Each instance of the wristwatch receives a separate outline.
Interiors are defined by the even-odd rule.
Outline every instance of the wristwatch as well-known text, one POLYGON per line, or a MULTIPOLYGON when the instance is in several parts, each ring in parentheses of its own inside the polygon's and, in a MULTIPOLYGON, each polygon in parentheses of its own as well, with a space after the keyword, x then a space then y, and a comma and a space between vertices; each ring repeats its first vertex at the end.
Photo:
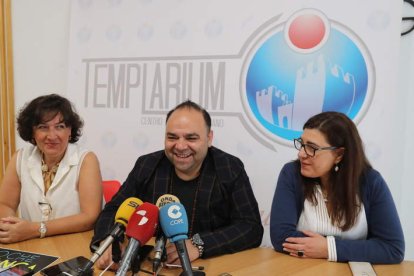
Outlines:
POLYGON ((191 239, 192 244, 198 248, 199 253, 199 257, 202 257, 204 250, 204 243, 199 234, 197 233, 193 235, 191 239))
POLYGON ((47 230, 47 228, 45 222, 40 222, 39 232, 40 234, 40 238, 44 238, 46 234, 47 230))

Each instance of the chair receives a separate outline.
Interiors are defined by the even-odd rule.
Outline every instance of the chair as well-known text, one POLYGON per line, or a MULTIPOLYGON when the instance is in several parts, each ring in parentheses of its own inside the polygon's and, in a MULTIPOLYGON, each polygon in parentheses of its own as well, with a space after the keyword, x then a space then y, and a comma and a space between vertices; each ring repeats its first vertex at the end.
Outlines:
POLYGON ((104 180, 103 183, 103 193, 105 202, 108 203, 112 198, 118 191, 121 186, 121 183, 117 180, 104 180))

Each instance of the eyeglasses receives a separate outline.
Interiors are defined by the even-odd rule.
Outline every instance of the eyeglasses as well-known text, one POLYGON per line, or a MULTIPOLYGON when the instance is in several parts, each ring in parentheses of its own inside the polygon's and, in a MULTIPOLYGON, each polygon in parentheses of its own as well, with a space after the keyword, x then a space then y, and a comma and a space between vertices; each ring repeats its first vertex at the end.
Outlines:
POLYGON ((334 146, 326 147, 318 147, 314 145, 308 144, 304 144, 302 139, 300 138, 296 139, 294 139, 294 145, 296 149, 300 151, 303 147, 305 152, 308 156, 314 157, 316 153, 316 151, 325 150, 333 150, 339 148, 334 146))

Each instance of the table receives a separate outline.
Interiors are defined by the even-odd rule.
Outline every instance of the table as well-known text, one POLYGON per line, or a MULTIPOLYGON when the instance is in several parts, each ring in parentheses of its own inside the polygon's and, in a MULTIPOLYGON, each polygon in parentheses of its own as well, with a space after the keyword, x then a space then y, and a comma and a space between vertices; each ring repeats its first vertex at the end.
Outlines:
MULTIPOLYGON (((318 259, 300 259, 276 252, 271 248, 265 248, 261 247, 244 251, 234 254, 230 254, 203 260, 198 260, 192 263, 196 266, 204 266, 206 275, 210 276, 227 275, 247 276, 260 275, 353 275, 347 263, 334 263, 318 259)), ((42 239, 37 239, 6 245, 0 244, 0 247, 33 252, 57 256, 61 257, 55 263, 61 262, 77 256, 84 256, 90 259, 89 243, 93 234, 91 230, 86 232, 49 237, 42 239)), ((377 275, 414 275, 414 261, 405 261, 397 265, 373 265, 377 275)), ((161 274, 168 276, 179 275, 182 270, 178 268, 176 269, 163 269, 161 274)), ((141 267, 151 272, 151 263, 147 261, 141 267)), ((105 275, 115 275, 111 272, 106 272, 105 275)), ((139 275, 150 275, 143 273, 139 273, 139 275)), ((98 275, 99 269, 94 275, 98 275)))

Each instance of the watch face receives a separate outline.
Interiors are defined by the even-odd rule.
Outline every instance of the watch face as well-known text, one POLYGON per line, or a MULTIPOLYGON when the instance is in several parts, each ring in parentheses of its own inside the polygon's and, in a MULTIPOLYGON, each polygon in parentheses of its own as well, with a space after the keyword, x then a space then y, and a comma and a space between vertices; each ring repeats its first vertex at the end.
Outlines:
POLYGON ((39 232, 43 234, 46 233, 47 229, 45 224, 43 223, 41 223, 39 230, 39 232))
POLYGON ((200 234, 196 234, 193 236, 193 240, 196 245, 204 245, 204 243, 199 235, 200 234))

